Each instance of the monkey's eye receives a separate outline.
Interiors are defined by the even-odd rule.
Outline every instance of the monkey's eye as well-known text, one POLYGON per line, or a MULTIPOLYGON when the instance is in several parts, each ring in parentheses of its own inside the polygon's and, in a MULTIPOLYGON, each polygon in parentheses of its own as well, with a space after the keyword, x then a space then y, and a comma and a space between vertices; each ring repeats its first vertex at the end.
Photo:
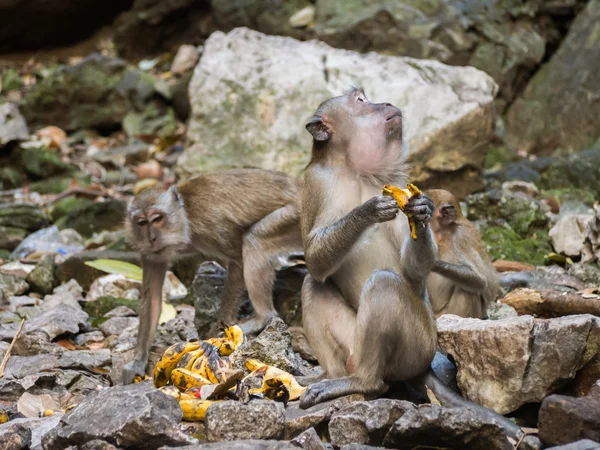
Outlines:
POLYGON ((366 102, 366 100, 362 97, 360 96, 356 99, 360 102, 366 102))
POLYGON ((143 219, 141 220, 140 220, 136 223, 140 226, 146 226, 148 223, 148 221, 143 219))
POLYGON ((163 216, 159 214, 155 216, 151 219, 151 222, 154 224, 160 224, 163 220, 163 216))

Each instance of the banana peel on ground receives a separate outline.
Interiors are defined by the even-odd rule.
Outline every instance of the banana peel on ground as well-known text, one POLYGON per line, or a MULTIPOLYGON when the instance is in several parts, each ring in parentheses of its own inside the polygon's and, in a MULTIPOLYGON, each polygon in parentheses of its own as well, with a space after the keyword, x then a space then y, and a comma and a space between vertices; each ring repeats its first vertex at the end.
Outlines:
MULTIPOLYGON (((385 184, 382 191, 383 195, 388 195, 394 197, 399 207, 404 213, 404 209, 410 198, 416 195, 420 195, 422 193, 414 184, 408 183, 406 189, 404 189, 394 186, 385 184)), ((406 214, 408 218, 410 227, 411 236, 413 240, 416 240, 416 224, 412 218, 412 214, 406 214)))
POLYGON ((292 401, 300 398, 307 388, 299 385, 294 376, 278 368, 268 365, 256 360, 251 359, 246 362, 246 366, 251 372, 247 377, 256 377, 262 375, 263 383, 262 387, 257 389, 250 389, 249 394, 256 394, 269 392, 269 396, 278 393, 277 386, 284 385, 289 393, 289 400, 292 401))

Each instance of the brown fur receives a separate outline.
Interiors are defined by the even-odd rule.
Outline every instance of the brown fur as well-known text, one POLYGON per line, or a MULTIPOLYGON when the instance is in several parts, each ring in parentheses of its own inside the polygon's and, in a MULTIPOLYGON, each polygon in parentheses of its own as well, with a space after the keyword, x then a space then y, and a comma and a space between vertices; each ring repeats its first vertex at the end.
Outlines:
POLYGON ((306 407, 328 399, 356 392, 377 393, 385 391, 389 382, 408 379, 427 371, 436 347, 436 330, 434 320, 426 299, 425 279, 435 259, 435 245, 428 223, 434 206, 426 195, 412 198, 405 212, 412 212, 417 222, 417 241, 411 240, 407 218, 399 209, 394 199, 381 195, 382 184, 405 185, 404 164, 406 153, 402 144, 402 116, 398 109, 389 104, 374 104, 368 101, 361 90, 354 90, 344 95, 331 99, 321 105, 307 126, 314 138, 312 157, 306 170, 302 198, 301 226, 307 266, 311 274, 305 278, 302 294, 304 327, 307 338, 327 376, 332 378, 311 385, 301 399, 301 406, 306 407))
POLYGON ((455 314, 460 316, 481 318, 486 316, 488 305, 499 297, 500 291, 496 273, 477 228, 463 215, 458 201, 454 195, 447 191, 438 189, 425 191, 434 200, 435 208, 432 223, 432 227, 438 248, 440 260, 449 264, 442 270, 438 270, 437 264, 433 269, 433 273, 428 278, 427 285, 433 310, 437 316, 444 314, 455 314), (455 218, 448 224, 443 218, 439 209, 449 206, 453 207, 455 218))
POLYGON ((228 269, 222 301, 220 321, 231 324, 236 321, 238 307, 245 286, 255 310, 256 318, 241 325, 245 333, 259 332, 271 317, 277 314, 273 306, 272 291, 275 270, 280 258, 302 252, 298 211, 300 184, 283 173, 258 169, 233 169, 203 174, 168 190, 158 188, 145 190, 132 200, 129 206, 126 226, 129 244, 142 254, 142 264, 144 272, 143 301, 135 360, 126 367, 124 381, 129 382, 137 372, 143 371, 148 357, 148 350, 153 340, 160 311, 160 299, 165 270, 175 259, 197 254, 205 259, 215 260, 228 269))

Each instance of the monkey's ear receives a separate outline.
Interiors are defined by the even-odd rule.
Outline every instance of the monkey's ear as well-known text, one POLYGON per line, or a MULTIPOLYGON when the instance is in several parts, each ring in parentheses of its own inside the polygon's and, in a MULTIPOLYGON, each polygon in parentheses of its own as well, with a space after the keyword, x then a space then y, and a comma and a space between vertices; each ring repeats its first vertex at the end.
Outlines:
POLYGON ((327 141, 331 135, 331 131, 328 125, 324 121, 322 117, 318 116, 314 116, 306 125, 306 130, 312 135, 315 140, 320 141, 327 141))
POLYGON ((184 207, 183 200, 177 189, 176 185, 172 185, 169 189, 169 190, 173 196, 174 201, 178 203, 180 207, 184 207))

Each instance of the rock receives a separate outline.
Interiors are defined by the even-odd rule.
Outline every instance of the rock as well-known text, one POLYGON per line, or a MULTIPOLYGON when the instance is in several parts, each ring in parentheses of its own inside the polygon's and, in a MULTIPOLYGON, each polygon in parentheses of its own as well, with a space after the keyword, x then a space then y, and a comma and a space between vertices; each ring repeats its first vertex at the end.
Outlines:
POLYGON ((513 180, 504 182, 501 187, 502 191, 509 194, 521 193, 526 195, 531 198, 535 198, 540 195, 540 191, 536 185, 530 182, 521 181, 517 180, 513 180))
POLYGON ((308 429, 312 427, 317 427, 329 420, 333 414, 345 406, 354 402, 359 402, 364 401, 365 397, 361 394, 354 394, 318 404, 306 409, 301 409, 298 402, 293 402, 287 405, 285 412, 286 429, 285 434, 285 439, 292 439, 308 429))
POLYGON ((274 366, 293 374, 301 373, 303 362, 294 352, 292 348, 292 339, 291 335, 282 319, 278 317, 274 317, 269 322, 265 328, 256 338, 241 345, 229 356, 235 368, 244 369, 246 360, 250 358, 257 359, 266 364, 274 366))
POLYGON ((28 418, 39 417, 46 409, 58 410, 60 406, 54 399, 53 397, 47 394, 35 395, 28 393, 24 393, 17 402, 17 408, 18 412, 28 418))
POLYGON ((108 296, 102 296, 93 301, 85 303, 84 310, 92 317, 99 318, 104 316, 105 314, 119 306, 125 306, 135 311, 139 310, 140 302, 139 298, 135 300, 108 296))
POLYGON ((539 414, 538 424, 540 440, 547 446, 567 444, 582 439, 589 439, 600 442, 600 398, 594 397, 587 397, 575 398, 559 395, 552 395, 544 399, 539 414))
POLYGON ((47 295, 44 299, 42 306, 44 310, 52 309, 61 304, 67 305, 77 309, 82 309, 82 308, 79 302, 83 301, 82 294, 83 290, 76 280, 72 279, 65 284, 64 284, 55 288, 52 295, 47 295))
POLYGON ((88 149, 88 155, 105 166, 113 168, 119 168, 123 165, 133 165, 145 162, 149 160, 151 155, 149 145, 142 143, 134 143, 129 145, 114 147, 107 149, 97 149, 91 152, 88 149))
MULTIPOLYGON (((231 442, 227 442, 209 443, 191 446, 177 447, 176 450, 297 450, 297 447, 285 441, 267 440, 239 440, 231 442)), ((175 447, 162 447, 158 450, 175 450, 175 447)))
POLYGON ((161 138, 167 138, 172 137, 176 134, 177 126, 174 110, 170 108, 163 107, 160 103, 156 102, 147 105, 141 112, 131 111, 124 117, 122 125, 124 130, 128 136, 133 137, 155 136, 161 138))
POLYGON ((517 311, 513 307, 506 304, 495 301, 489 305, 487 311, 487 315, 490 320, 499 320, 517 317, 518 315, 517 311))
POLYGON ((553 447, 547 447, 547 450, 596 450, 600 449, 600 443, 588 439, 584 439, 569 444, 553 447))
POLYGON ((31 440, 31 431, 22 425, 20 424, 13 424, 11 421, 0 426, 0 447, 5 450, 24 450, 29 449, 29 444, 31 440))
POLYGON ((101 349, 96 351, 84 350, 75 350, 54 354, 46 354, 31 356, 12 356, 6 366, 5 379, 20 379, 40 372, 46 370, 61 368, 62 369, 75 369, 80 367, 84 367, 88 369, 93 369, 104 366, 109 365, 111 360, 109 349, 101 349))
POLYGON ((44 354, 62 353, 65 350, 59 345, 52 343, 47 333, 42 330, 34 330, 36 331, 25 332, 20 334, 15 343, 12 353, 13 355, 24 356, 30 356, 44 354))
POLYGON ((59 305, 58 307, 44 312, 38 316, 26 322, 23 329, 24 333, 36 330, 40 330, 46 332, 51 340, 62 334, 69 333, 76 334, 85 327, 88 318, 88 314, 81 310, 67 305, 59 305))
POLYGON ((91 331, 91 332, 79 334, 74 337, 74 344, 78 346, 85 346, 91 343, 102 342, 104 341, 104 334, 100 331, 91 331))
POLYGON ((24 294, 28 290, 29 286, 24 278, 12 275, 8 275, 0 273, 0 294, 3 299, 7 299, 12 296, 24 294))
POLYGON ((213 404, 207 410, 205 418, 205 427, 206 437, 209 442, 222 441, 232 441, 244 439, 282 439, 284 435, 285 424, 283 403, 259 400, 245 404, 234 401, 224 401, 213 404))
POLYGON ((0 266, 0 273, 10 275, 14 275, 22 278, 26 278, 29 273, 35 268, 35 265, 29 264, 25 264, 18 261, 14 261, 0 266))
POLYGON ((84 237, 91 237, 93 233, 105 230, 115 230, 121 227, 121 224, 125 215, 126 205, 125 201, 114 199, 109 199, 105 201, 88 204, 70 211, 66 216, 62 217, 58 224, 60 228, 70 228, 74 229, 84 237))
POLYGON ((22 112, 30 125, 39 126, 51 123, 67 131, 88 128, 107 130, 117 127, 130 109, 139 107, 153 95, 153 81, 150 76, 134 71, 128 71, 124 60, 95 53, 85 58, 82 62, 74 66, 60 66, 29 90, 22 101, 22 112))
POLYGON ((442 350, 452 356, 458 369, 457 381, 462 394, 471 401, 491 408, 502 414, 514 411, 525 403, 538 402, 574 378, 579 370, 592 360, 598 352, 599 324, 593 315, 576 315, 551 319, 535 319, 531 316, 492 321, 460 318, 452 315, 443 315, 438 320, 438 342, 442 350))
MULTIPOLYGON (((42 450, 41 440, 43 436, 56 426, 57 426, 63 414, 55 414, 51 416, 39 418, 19 418, 11 420, 9 424, 21 426, 30 431, 31 435, 29 446, 29 450, 42 450)), ((7 425, 7 424, 4 425, 0 425, 0 430, 7 425)))
POLYGON ((307 430, 303 432, 296 437, 290 441, 290 443, 305 450, 326 450, 327 448, 318 435, 315 429, 312 427, 307 430))
MULTIPOLYGON (((596 146, 598 148, 593 148, 561 158, 555 158, 546 170, 544 171, 538 184, 547 191, 553 193, 563 200, 585 200, 590 207, 594 202, 594 199, 600 197, 600 182, 598 179, 598 166, 600 163, 600 147, 596 146)), ((561 212, 562 214, 565 205, 561 205, 561 212)))
POLYGON ((18 106, 12 103, 6 103, 0 104, 0 149, 12 141, 25 140, 29 139, 29 134, 26 122, 19 112, 18 106))
POLYGON ((522 237, 510 228, 507 224, 502 225, 487 225, 481 228, 481 236, 483 241, 490 256, 494 260, 501 259, 505 259, 523 262, 536 265, 541 265, 546 262, 545 255, 551 252, 550 238, 546 232, 541 230, 537 230, 531 235, 527 237, 522 237))
POLYGON ((10 256, 14 258, 23 258, 31 253, 38 252, 60 253, 62 255, 66 255, 80 251, 83 247, 79 245, 67 245, 63 240, 57 227, 53 225, 47 228, 41 229, 31 234, 22 242, 18 246, 10 256))
POLYGON ((121 318, 128 317, 136 316, 136 315, 135 311, 134 311, 128 307, 123 305, 120 305, 111 310, 103 316, 106 318, 121 317, 121 318))
POLYGON ((86 398, 70 412, 62 418, 61 423, 42 439, 45 450, 61 450, 70 445, 79 445, 95 439, 100 439, 119 447, 139 446, 143 442, 143 448, 155 449, 165 445, 179 446, 194 443, 195 440, 182 433, 178 428, 178 423, 181 419, 182 413, 176 400, 172 397, 166 395, 146 383, 140 383, 132 385, 116 387, 102 391, 86 398))
MULTIPOLYGON (((98 259, 114 259, 140 265, 140 258, 138 253, 132 252, 98 251, 84 251, 71 256, 57 267, 56 276, 61 283, 65 283, 74 278, 82 288, 87 291, 95 280, 100 277, 106 273, 86 265, 85 261, 92 261, 98 259)), ((109 312, 106 309, 102 314, 109 312)))
POLYGON ((329 433, 332 444, 337 447, 353 443, 375 445, 380 445, 392 425, 406 412, 417 408, 414 404, 406 401, 387 399, 379 399, 374 401, 356 402, 344 407, 333 415, 329 424, 329 433))
POLYGON ((576 278, 567 274, 563 269, 555 266, 550 270, 546 270, 542 268, 529 271, 507 272, 503 273, 500 277, 500 285, 507 291, 511 291, 518 288, 541 289, 552 289, 567 292, 571 292, 575 290, 580 290, 584 288, 584 284, 576 278))
POLYGON ((383 446, 401 449, 408 449, 425 445, 429 447, 471 449, 490 449, 507 450, 512 448, 500 426, 493 420, 480 415, 468 408, 446 408, 435 405, 424 405, 418 408, 408 409, 392 426, 385 438, 383 446))
POLYGON ((199 59, 199 55, 198 51, 195 46, 191 45, 182 45, 177 52, 171 66, 171 72, 175 74, 181 74, 190 70, 194 68, 199 59))
POLYGON ((119 450, 118 448, 107 442, 102 440, 95 439, 84 444, 78 447, 79 450, 119 450))
POLYGON ((55 265, 53 255, 48 255, 43 258, 40 261, 36 266, 34 270, 29 273, 26 280, 32 290, 42 294, 50 294, 53 289, 55 281, 54 275, 55 265))
POLYGON ((122 331, 130 327, 137 327, 139 323, 139 319, 136 317, 112 317, 104 322, 99 326, 100 330, 104 333, 105 336, 115 335, 119 335, 122 331))
MULTIPOLYGON (((73 171, 75 167, 63 162, 58 153, 47 148, 40 143, 33 143, 40 146, 31 145, 21 149, 17 152, 20 163, 26 173, 35 179, 46 179, 58 175, 64 175, 73 171)), ((34 191, 40 191, 37 187, 31 189, 34 191)))
POLYGON ((600 82, 595 75, 599 71, 600 52, 596 27, 600 16, 600 2, 592 0, 573 22, 566 37, 549 62, 542 67, 529 82, 526 88, 509 109, 506 122, 506 139, 511 147, 530 152, 543 152, 547 154, 558 148, 572 152, 580 150, 597 138, 600 125, 600 103, 594 100, 600 93, 600 82), (524 121, 523 117, 536 117, 536 121, 524 121), (559 93, 555 91, 556 86, 563 86, 559 93))
POLYGON ((588 264, 575 264, 570 266, 568 270, 568 274, 577 278, 583 282, 586 287, 596 287, 600 286, 600 269, 588 264))
POLYGON ((224 281, 227 273, 225 269, 216 263, 212 262, 204 262, 199 267, 190 289, 190 295, 193 300, 195 311, 194 325, 197 330, 200 337, 205 338, 209 337, 208 333, 212 326, 218 319, 221 303, 221 298, 224 287, 224 281))
POLYGON ((293 351, 299 354, 304 360, 309 361, 317 362, 317 359, 305 335, 304 331, 302 327, 290 327, 289 330, 292 336, 292 345, 293 351))
POLYGON ((594 218, 593 214, 588 215, 568 215, 560 217, 556 223, 549 231, 549 235, 552 239, 553 246, 556 252, 570 256, 578 256, 582 253, 587 235, 587 227, 594 218))
POLYGON ((0 204, 0 226, 6 226, 30 231, 35 231, 45 226, 48 222, 48 218, 40 207, 36 205, 28 203, 12 203, 7 204, 0 204))
POLYGON ((420 186, 426 187, 435 176, 445 180, 447 185, 454 183, 456 194, 460 197, 482 183, 469 167, 481 167, 485 156, 480 150, 482 144, 491 139, 493 124, 492 102, 498 88, 490 77, 471 67, 450 67, 435 62, 410 60, 371 53, 363 55, 335 49, 317 41, 299 42, 290 38, 263 35, 244 28, 238 28, 227 34, 215 31, 205 43, 205 50, 190 84, 190 101, 193 108, 187 136, 192 144, 179 160, 177 170, 182 175, 189 176, 200 170, 209 170, 231 166, 233 160, 237 165, 258 166, 298 174, 308 162, 311 139, 299 117, 309 117, 323 100, 340 93, 352 80, 361 85, 373 101, 388 101, 402 107, 410 125, 406 131, 414 167, 412 178, 420 186), (232 117, 244 117, 243 121, 233 121, 232 117), (461 183, 455 177, 460 173, 461 183))

